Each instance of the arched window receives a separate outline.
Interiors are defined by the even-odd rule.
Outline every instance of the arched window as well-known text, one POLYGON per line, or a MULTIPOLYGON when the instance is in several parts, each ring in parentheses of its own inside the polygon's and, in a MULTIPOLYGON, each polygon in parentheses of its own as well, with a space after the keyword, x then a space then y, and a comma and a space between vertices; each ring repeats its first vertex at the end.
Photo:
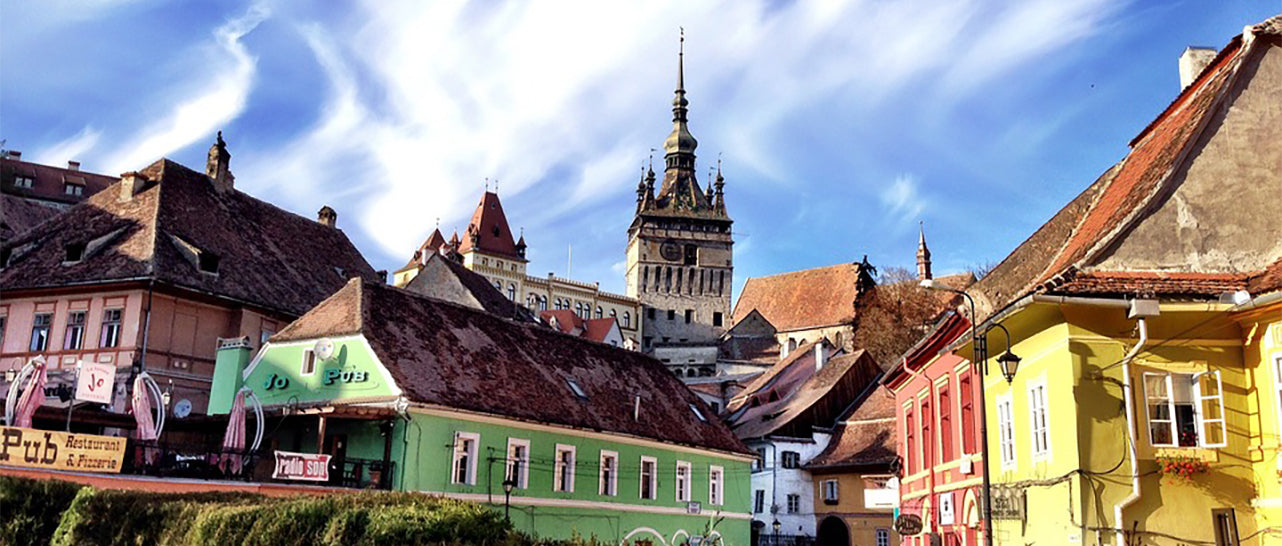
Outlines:
POLYGON ((676 271, 676 281, 675 286, 676 292, 680 293, 682 289, 683 270, 678 268, 676 271))
POLYGON ((501 294, 503 288, 502 285, 501 281, 494 281, 494 286, 496 290, 500 291, 501 294))
POLYGON ((508 296, 511 301, 516 301, 516 289, 515 284, 510 283, 508 287, 508 296))
POLYGON ((575 307, 576 315, 580 316, 581 318, 583 315, 583 307, 581 302, 576 302, 575 307))
POLYGON ((548 304, 546 296, 539 296, 539 310, 547 310, 548 304))
POLYGON ((631 327, 630 322, 630 313, 625 311, 623 315, 623 327, 625 328, 629 328, 631 327))
POLYGON ((665 267, 665 283, 664 288, 665 292, 670 292, 672 285, 672 271, 671 267, 665 267))
POLYGON ((527 308, 532 309, 536 308, 538 297, 535 293, 531 293, 527 295, 525 304, 527 308))
POLYGON ((560 298, 556 298, 554 302, 554 309, 558 310, 562 309, 562 301, 560 298))
POLYGON ((604 314, 603 313, 603 309, 601 306, 597 306, 596 311, 596 318, 599 319, 603 318, 604 314))
POLYGON ((613 309, 611 309, 609 315, 612 318, 617 318, 617 310, 613 309))

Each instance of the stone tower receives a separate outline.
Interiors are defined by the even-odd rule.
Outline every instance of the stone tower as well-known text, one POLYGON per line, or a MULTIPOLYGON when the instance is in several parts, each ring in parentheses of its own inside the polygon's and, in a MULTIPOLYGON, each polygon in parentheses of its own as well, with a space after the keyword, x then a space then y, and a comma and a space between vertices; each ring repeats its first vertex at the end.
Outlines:
POLYGON ((715 366, 718 338, 729 326, 733 273, 731 220, 727 214, 724 198, 724 180, 718 167, 714 184, 709 184, 708 191, 701 189, 695 176, 696 140, 688 129, 688 105, 683 79, 683 39, 679 56, 677 85, 673 102, 673 130, 664 142, 665 165, 662 183, 656 195, 654 170, 650 168, 638 182, 636 215, 628 231, 626 282, 628 296, 637 298, 643 307, 642 350, 675 367, 698 370, 698 374, 711 375, 715 366))
POLYGON ((918 280, 932 279, 932 272, 931 255, 926 243, 924 232, 924 222, 919 225, 919 244, 917 252, 917 272, 918 280))

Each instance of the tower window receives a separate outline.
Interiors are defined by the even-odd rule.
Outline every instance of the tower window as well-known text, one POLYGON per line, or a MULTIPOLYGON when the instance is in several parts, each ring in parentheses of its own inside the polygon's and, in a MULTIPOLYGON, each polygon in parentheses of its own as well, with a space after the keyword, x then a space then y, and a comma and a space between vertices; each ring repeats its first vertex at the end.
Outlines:
POLYGON ((684 245, 684 265, 695 265, 697 262, 697 246, 690 244, 684 245))
POLYGON ((694 315, 694 311, 688 308, 685 312, 685 323, 688 324, 692 322, 694 315))
POLYGON ((670 309, 668 310, 667 311, 667 319, 670 321, 675 320, 675 310, 671 309, 670 309))
POLYGON ((647 318, 651 320, 654 320, 656 316, 656 312, 654 308, 647 308, 646 310, 647 314, 647 318))
POLYGON ((719 327, 723 325, 723 316, 721 312, 713 312, 713 326, 719 327))

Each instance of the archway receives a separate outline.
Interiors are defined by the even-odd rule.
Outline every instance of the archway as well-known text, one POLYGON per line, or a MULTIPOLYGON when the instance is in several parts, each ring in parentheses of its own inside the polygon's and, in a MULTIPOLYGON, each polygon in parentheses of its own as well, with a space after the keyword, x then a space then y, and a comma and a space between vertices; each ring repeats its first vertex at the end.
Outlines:
POLYGON ((849 532, 845 524, 840 518, 833 516, 828 516, 819 524, 816 540, 816 546, 850 546, 850 541, 849 532))

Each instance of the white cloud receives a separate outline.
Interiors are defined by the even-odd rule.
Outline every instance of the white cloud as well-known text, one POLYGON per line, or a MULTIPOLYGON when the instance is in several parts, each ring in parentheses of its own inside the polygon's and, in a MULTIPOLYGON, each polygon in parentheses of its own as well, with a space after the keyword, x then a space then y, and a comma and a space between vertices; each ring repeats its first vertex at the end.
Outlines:
MULTIPOLYGON (((117 152, 109 155, 114 160, 107 172, 118 172, 140 168, 160 157, 204 138, 237 116, 245 107, 256 73, 256 60, 241 40, 270 15, 269 10, 261 4, 254 4, 242 15, 226 22, 215 30, 213 47, 209 48, 207 63, 187 73, 198 77, 187 81, 165 82, 166 86, 178 89, 185 94, 172 98, 172 104, 162 108, 168 110, 158 120, 136 131, 137 138, 126 142, 117 152)), ((149 109, 153 107, 138 105, 149 109)))
POLYGON ((52 165, 62 165, 71 160, 80 160, 86 152, 94 148, 101 135, 101 131, 90 126, 86 126, 76 134, 46 148, 36 155, 33 161, 37 163, 52 165))
POLYGON ((915 223, 920 220, 927 205, 919 189, 919 184, 915 177, 909 174, 904 174, 899 176, 881 192, 880 200, 887 207, 886 216, 892 223, 901 228, 915 223))

